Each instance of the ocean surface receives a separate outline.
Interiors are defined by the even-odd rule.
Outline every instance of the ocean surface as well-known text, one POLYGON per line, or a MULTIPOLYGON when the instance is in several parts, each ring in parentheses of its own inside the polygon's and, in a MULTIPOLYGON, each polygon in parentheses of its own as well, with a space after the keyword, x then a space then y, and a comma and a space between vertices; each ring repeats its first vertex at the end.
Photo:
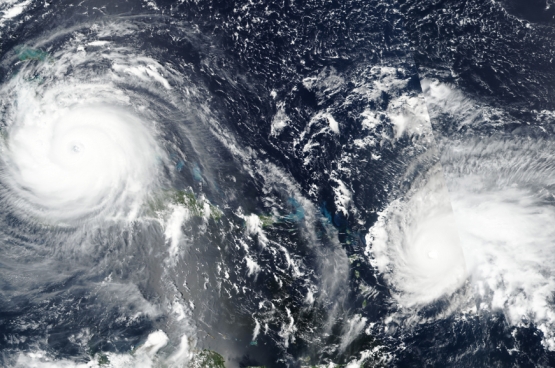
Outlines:
POLYGON ((162 0, 0 0, 0 366, 18 368, 137 367, 141 368, 368 367, 555 367, 555 3, 551 0, 432 0, 307 0, 256 1, 162 0))

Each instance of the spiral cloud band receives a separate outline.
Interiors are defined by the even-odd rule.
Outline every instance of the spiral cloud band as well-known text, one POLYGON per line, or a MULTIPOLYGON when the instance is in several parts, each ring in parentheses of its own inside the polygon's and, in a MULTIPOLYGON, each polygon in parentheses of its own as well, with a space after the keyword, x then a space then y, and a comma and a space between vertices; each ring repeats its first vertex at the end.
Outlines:
MULTIPOLYGON (((210 89, 222 81, 216 75, 231 75, 234 65, 212 61, 214 47, 188 25, 161 16, 154 21, 149 17, 120 17, 87 23, 40 35, 0 59, 2 68, 9 73, 0 87, 0 201, 4 206, 1 248, 14 266, 0 268, 0 280, 11 280, 8 290, 29 291, 14 304, 14 310, 32 310, 22 315, 20 324, 34 329, 12 327, 13 334, 26 336, 25 346, 8 356, 12 367, 80 366, 82 360, 89 366, 104 366, 108 360, 113 367, 174 367, 207 366, 206 349, 233 354, 246 348, 225 335, 237 334, 238 326, 220 314, 204 315, 210 306, 226 304, 240 292, 240 334, 257 339, 271 339, 284 350, 298 337, 296 304, 341 303, 346 294, 340 287, 347 281, 347 257, 318 216, 318 211, 303 195, 294 181, 275 164, 259 160, 255 152, 236 139, 223 98, 210 89), (296 298, 275 304, 272 296, 254 292, 260 279, 270 277, 285 288, 282 274, 299 285, 296 298), (61 337, 55 341, 85 348, 72 355, 55 355, 69 349, 52 345, 41 336, 58 333, 61 337), (195 319, 212 326, 207 334, 224 337, 206 342, 193 325, 195 319), (47 318, 57 321, 68 310, 76 314, 71 323, 47 324, 47 318), (319 248, 316 233, 325 230, 325 246, 319 248), (33 297, 52 289, 46 302, 33 297), (320 259, 333 258, 333 263, 319 265, 320 259), (161 41, 172 43, 172 47, 158 47, 161 41), (314 289, 322 294, 309 297, 314 289), (176 58, 173 52, 184 51, 176 58)), ((261 347, 263 356, 276 345, 261 347)))
POLYGON ((452 146, 444 155, 444 165, 456 218, 460 229, 461 239, 469 268, 475 297, 480 300, 479 307, 484 310, 503 311, 510 323, 515 326, 523 326, 533 322, 543 332, 543 345, 551 350, 555 350, 555 337, 552 330, 555 325, 555 311, 550 303, 555 289, 555 232, 552 225, 555 221, 555 208, 551 189, 555 182, 552 155, 554 143, 546 140, 529 140, 525 138, 509 137, 504 139, 472 140, 452 146))

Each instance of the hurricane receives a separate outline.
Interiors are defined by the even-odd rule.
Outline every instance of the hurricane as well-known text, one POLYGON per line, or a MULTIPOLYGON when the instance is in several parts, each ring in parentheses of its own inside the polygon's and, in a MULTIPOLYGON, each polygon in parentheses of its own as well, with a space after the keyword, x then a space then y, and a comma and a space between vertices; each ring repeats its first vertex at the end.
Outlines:
MULTIPOLYGON (((62 31, 54 31, 17 48, 16 52, 3 59, 3 65, 9 72, 2 87, 2 197, 5 219, 18 218, 17 222, 5 228, 6 244, 4 250, 6 264, 5 273, 7 285, 17 289, 38 290, 45 287, 53 288, 51 298, 37 299, 32 310, 46 312, 65 304, 58 285, 82 274, 81 290, 69 291, 82 297, 105 299, 116 292, 119 305, 105 315, 107 324, 130 324, 147 316, 160 316, 161 310, 147 301, 136 286, 128 281, 111 282, 114 269, 109 257, 98 263, 107 248, 93 240, 99 237, 105 239, 127 232, 129 236, 167 220, 163 210, 169 211, 179 193, 170 186, 175 179, 169 171, 185 153, 167 138, 167 127, 161 125, 171 110, 151 109, 157 98, 170 102, 163 94, 171 90, 170 81, 178 72, 166 69, 153 58, 142 54, 129 45, 130 37, 137 32, 137 20, 122 20, 116 23, 87 24, 62 31), (24 278, 10 278, 21 266, 25 268, 24 278), (89 262, 95 262, 97 269, 83 272, 89 262), (117 310, 128 310, 119 319, 117 310), (96 285, 93 292, 86 285, 96 285), (126 41, 116 39, 125 35, 126 41)), ((167 343, 168 337, 163 331, 152 332, 145 344, 144 353, 129 358, 121 357, 117 366, 151 363, 155 353, 167 343)), ((11 358, 14 366, 54 366, 79 364, 61 359, 59 363, 47 354, 37 353, 11 358)), ((90 338, 90 326, 70 333, 69 340, 84 341, 90 338)), ((138 251, 112 245, 112 251, 121 251, 131 256, 138 251)), ((187 361, 187 355, 182 353, 180 357, 170 356, 169 361, 187 361)), ((19 323, 26 324, 24 316, 19 323)))
POLYGON ((408 307, 428 304, 457 290, 465 282, 467 275, 467 268, 456 220, 451 205, 450 199, 440 167, 436 166, 431 168, 430 176, 419 186, 410 191, 406 200, 398 199, 381 214, 377 223, 366 236, 371 263, 380 271, 386 273, 389 282, 395 290, 397 298, 401 306, 408 307))

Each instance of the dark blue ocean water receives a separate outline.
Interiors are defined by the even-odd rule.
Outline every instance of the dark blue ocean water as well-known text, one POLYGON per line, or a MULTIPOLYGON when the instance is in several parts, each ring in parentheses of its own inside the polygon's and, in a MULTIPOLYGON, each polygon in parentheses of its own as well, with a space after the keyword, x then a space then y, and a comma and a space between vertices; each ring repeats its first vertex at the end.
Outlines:
MULTIPOLYGON (((76 76, 78 83, 109 84, 129 98, 126 106, 147 121, 155 121, 160 134, 156 138, 169 158, 162 171, 163 185, 157 187, 139 220, 128 223, 98 221, 60 226, 18 212, 18 197, 3 180, 7 171, 2 167, 0 259, 0 366, 25 366, 21 356, 39 352, 58 364, 115 361, 116 356, 136 356, 152 331, 163 330, 170 340, 145 366, 168 366, 182 336, 187 336, 192 355, 207 349, 223 356, 227 367, 363 366, 433 367, 554 366, 555 355, 542 345, 542 335, 533 322, 517 327, 499 310, 487 310, 462 319, 449 295, 397 319, 387 319, 402 309, 395 300, 395 289, 368 259, 366 234, 393 200, 405 196, 419 176, 441 160, 439 153, 452 141, 511 132, 525 123, 533 127, 517 132, 526 137, 551 137, 551 120, 538 112, 554 108, 553 32, 552 13, 541 4, 467 1, 313 1, 155 1, 92 1, 28 2, 19 16, 2 18, 0 40, 0 84, 7 85, 19 75, 45 93, 60 82, 73 97, 76 84, 62 84, 76 76), (421 80, 428 78, 448 84, 497 112, 462 128, 453 114, 437 114, 431 121, 433 136, 400 133, 393 119, 403 113, 415 122, 421 117, 407 99, 423 99, 421 80), (151 82, 152 69, 120 79, 108 79, 125 55, 127 68, 155 64, 140 57, 156 61, 172 89, 151 82), (183 235, 174 256, 167 233, 171 206, 187 208, 191 216, 179 226, 183 235), (58 74, 46 75, 40 64, 60 65, 65 55, 69 60, 58 74), (91 58, 78 64, 79 44, 91 58)), ((12 93, 0 95, 0 129, 8 138, 14 121, 12 93)))

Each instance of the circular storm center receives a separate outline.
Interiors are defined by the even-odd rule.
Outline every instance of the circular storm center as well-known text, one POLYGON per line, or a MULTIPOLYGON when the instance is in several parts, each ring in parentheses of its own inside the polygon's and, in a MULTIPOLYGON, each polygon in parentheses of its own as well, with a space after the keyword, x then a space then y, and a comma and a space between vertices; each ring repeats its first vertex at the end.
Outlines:
POLYGON ((119 109, 103 106, 93 108, 83 107, 67 110, 65 114, 53 116, 43 115, 39 122, 31 112, 16 123, 10 131, 8 156, 10 163, 10 177, 13 190, 27 201, 31 211, 36 210, 41 216, 49 211, 48 217, 54 219, 58 217, 67 221, 73 217, 78 218, 89 213, 104 210, 116 213, 126 213, 128 208, 135 208, 154 179, 153 173, 157 164, 157 157, 163 157, 151 130, 138 117, 119 109))
POLYGON ((408 305, 415 304, 425 304, 431 302, 441 296, 452 292, 464 282, 466 275, 466 265, 453 213, 449 211, 441 211, 427 218, 421 219, 415 223, 408 230, 405 240, 404 251, 402 255, 404 264, 399 264, 395 271, 395 283, 403 295, 404 303, 408 305))
POLYGON ((83 145, 80 143, 76 143, 74 144, 73 144, 72 148, 73 152, 78 153, 82 152, 84 149, 83 145))

